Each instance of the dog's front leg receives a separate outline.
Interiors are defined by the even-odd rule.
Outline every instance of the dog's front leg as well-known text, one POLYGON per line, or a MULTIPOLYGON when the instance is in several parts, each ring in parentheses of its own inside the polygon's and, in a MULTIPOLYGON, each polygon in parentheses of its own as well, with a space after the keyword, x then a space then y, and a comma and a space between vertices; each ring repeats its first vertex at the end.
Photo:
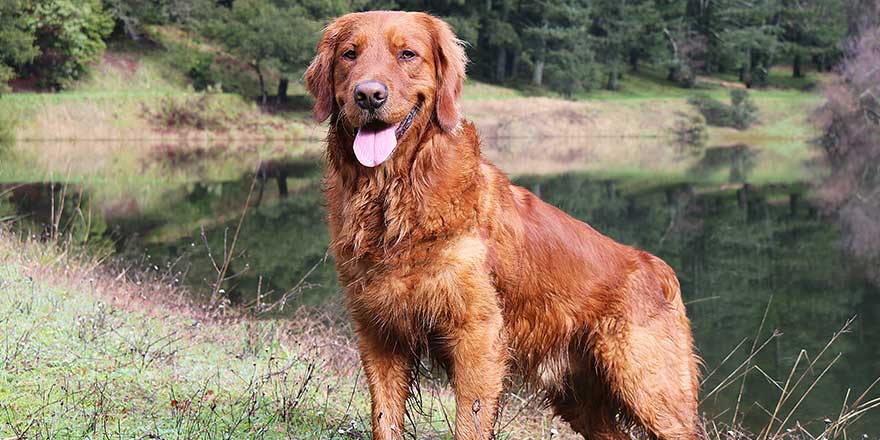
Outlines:
POLYGON ((361 329, 357 333, 362 363, 368 383, 372 404, 372 427, 374 440, 398 440, 403 439, 406 403, 409 393, 412 374, 413 358, 411 352, 401 345, 393 338, 386 338, 379 335, 372 329, 361 329))
POLYGON ((494 426, 496 421, 498 400, 502 390, 504 378, 507 372, 506 355, 506 344, 502 334, 503 321, 500 310, 495 309, 482 316, 475 316, 473 320, 454 331, 452 341, 452 376, 456 397, 455 440, 494 440, 494 426))

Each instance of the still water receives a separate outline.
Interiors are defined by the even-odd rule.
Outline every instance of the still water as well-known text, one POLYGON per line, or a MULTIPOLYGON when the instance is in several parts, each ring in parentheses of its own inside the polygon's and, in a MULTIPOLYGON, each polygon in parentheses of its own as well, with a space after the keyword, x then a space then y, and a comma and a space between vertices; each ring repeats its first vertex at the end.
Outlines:
MULTIPOLYGON (((684 164, 687 178, 609 177, 593 171, 571 170, 533 175, 523 173, 514 180, 549 202, 621 242, 636 245, 663 258, 678 272, 701 357, 705 360, 702 408, 709 418, 728 423, 736 410, 749 430, 760 431, 769 420, 794 363, 801 356, 795 379, 807 370, 805 378, 777 414, 783 420, 832 360, 841 354, 794 412, 787 426, 798 420, 813 433, 821 432, 824 417, 836 418, 850 389, 849 404, 880 374, 880 289, 865 280, 859 263, 844 256, 838 247, 839 231, 810 204, 806 185, 798 183, 749 183, 754 170, 762 165, 761 153, 745 145, 706 147, 684 164), (817 361, 817 356, 829 340, 854 316, 855 320, 817 361), (750 360, 748 355, 753 346, 762 347, 750 360)), ((262 308, 286 297, 286 308, 337 300, 339 293, 331 258, 327 254, 328 235, 320 190, 320 156, 294 159, 279 157, 230 178, 179 179, 163 188, 160 199, 145 210, 132 200, 105 203, 104 216, 90 224, 90 231, 128 262, 176 277, 202 299, 210 294, 225 253, 233 255, 222 290, 230 302, 262 308), (247 201, 248 207, 234 249, 230 245, 247 201)), ((60 192, 59 186, 36 182, 4 183, 0 191, 6 210, 35 220, 47 216, 47 201, 60 192)), ((849 433, 880 435, 880 414, 865 415, 849 433)), ((566 156, 559 164, 591 159, 566 156)), ((269 314, 284 314, 276 306, 269 314)))

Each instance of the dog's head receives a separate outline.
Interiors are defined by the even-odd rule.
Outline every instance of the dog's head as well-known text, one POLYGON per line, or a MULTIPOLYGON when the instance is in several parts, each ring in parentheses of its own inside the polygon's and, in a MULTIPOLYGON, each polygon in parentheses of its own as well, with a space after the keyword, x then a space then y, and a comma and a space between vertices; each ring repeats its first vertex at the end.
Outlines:
POLYGON ((391 156, 399 141, 420 131, 424 124, 435 123, 444 131, 455 131, 460 119, 458 102, 465 74, 466 55, 448 24, 435 17, 422 13, 376 11, 349 14, 337 19, 328 25, 318 46, 318 52, 305 74, 306 86, 316 100, 314 117, 321 122, 333 114, 335 122, 346 125, 355 135, 353 145, 355 155, 361 164, 371 167, 379 165, 391 156))

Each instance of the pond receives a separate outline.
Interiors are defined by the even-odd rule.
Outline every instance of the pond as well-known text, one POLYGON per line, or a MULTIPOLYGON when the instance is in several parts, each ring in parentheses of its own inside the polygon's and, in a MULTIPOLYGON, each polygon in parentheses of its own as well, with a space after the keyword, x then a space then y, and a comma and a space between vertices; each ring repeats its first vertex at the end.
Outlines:
MULTIPOLYGON (((614 239, 643 248, 665 259, 678 272, 698 347, 705 362, 702 407, 709 417, 728 423, 735 413, 744 414, 743 424, 757 433, 765 426, 779 399, 780 390, 803 349, 808 356, 799 361, 796 379, 851 317, 856 319, 806 373, 806 377, 778 414, 783 420, 818 376, 822 377, 792 415, 813 432, 821 431, 824 417, 836 418, 848 391, 850 404, 880 373, 880 289, 865 280, 859 263, 849 259, 838 249, 839 231, 810 204, 806 184, 755 179, 756 174, 772 175, 773 163, 759 147, 743 145, 713 146, 694 152, 671 151, 659 141, 647 140, 641 149, 664 159, 646 160, 639 172, 610 173, 603 169, 602 140, 570 139, 571 148, 558 148, 543 156, 538 147, 528 153, 542 164, 529 175, 529 164, 521 159, 528 146, 499 141, 486 147, 490 157, 517 174, 515 182, 614 239), (752 366, 744 385, 736 367, 745 362, 752 366), (673 175, 653 173, 652 166, 678 169, 673 175), (751 347, 761 348, 748 363, 751 347), (841 357, 822 375, 839 352, 841 357)), ((332 258, 327 255, 328 236, 320 187, 321 154, 283 154, 261 161, 258 148, 239 150, 238 165, 216 164, 226 175, 201 172, 214 166, 215 155, 202 152, 193 156, 165 155, 159 172, 152 165, 141 170, 143 175, 156 176, 168 184, 145 188, 99 191, 102 180, 70 179, 69 186, 39 181, 7 181, 0 186, 0 218, 14 216, 45 224, 59 204, 74 212, 91 202, 98 214, 78 230, 94 246, 108 247, 131 264, 146 267, 179 280, 203 300, 210 297, 225 255, 232 255, 221 286, 223 296, 233 303, 252 306, 264 316, 280 315, 298 305, 339 300, 332 258), (147 203, 137 195, 152 191, 147 203)), ((880 434, 880 415, 867 415, 849 433, 880 434)))

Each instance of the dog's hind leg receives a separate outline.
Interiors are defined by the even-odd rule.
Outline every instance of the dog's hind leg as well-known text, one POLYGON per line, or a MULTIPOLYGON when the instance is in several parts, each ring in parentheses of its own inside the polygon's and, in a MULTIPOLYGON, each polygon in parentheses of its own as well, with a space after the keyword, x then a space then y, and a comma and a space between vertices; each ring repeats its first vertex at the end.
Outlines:
POLYGON ((662 440, 694 440, 698 438, 699 422, 697 406, 698 396, 697 360, 693 355, 691 338, 685 322, 675 316, 676 310, 666 310, 642 323, 622 322, 612 319, 602 320, 592 331, 591 351, 596 360, 599 373, 605 377, 611 393, 621 404, 622 412, 639 424, 649 433, 662 440))
POLYGON ((617 418, 620 408, 609 391, 603 379, 599 377, 593 365, 586 361, 579 359, 572 365, 572 373, 567 379, 563 390, 556 393, 551 394, 550 398, 553 408, 558 415, 570 425, 572 429, 586 439, 595 440, 628 440, 629 436, 621 430, 621 426, 617 418))

